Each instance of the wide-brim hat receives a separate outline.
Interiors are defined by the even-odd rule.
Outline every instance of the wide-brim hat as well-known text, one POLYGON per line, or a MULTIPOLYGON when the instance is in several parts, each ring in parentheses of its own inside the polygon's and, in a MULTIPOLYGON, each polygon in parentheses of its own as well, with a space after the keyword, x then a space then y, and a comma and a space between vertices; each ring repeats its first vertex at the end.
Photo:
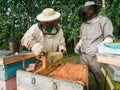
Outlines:
POLYGON ((101 5, 99 4, 95 4, 95 2, 93 1, 88 1, 86 2, 85 2, 84 6, 80 9, 82 13, 83 12, 84 12, 90 8, 88 7, 94 6, 94 9, 95 7, 98 12, 101 8, 101 5))
POLYGON ((48 21, 52 21, 58 19, 60 17, 60 13, 51 8, 47 8, 43 10, 42 13, 37 16, 37 20, 40 21, 44 22, 48 21))

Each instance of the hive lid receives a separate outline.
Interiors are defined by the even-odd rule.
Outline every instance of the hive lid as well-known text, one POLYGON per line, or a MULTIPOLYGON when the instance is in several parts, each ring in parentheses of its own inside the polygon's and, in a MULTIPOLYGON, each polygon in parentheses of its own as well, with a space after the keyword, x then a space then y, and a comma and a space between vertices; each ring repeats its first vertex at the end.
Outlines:
POLYGON ((100 43, 102 44, 98 45, 98 53, 105 54, 105 53, 112 54, 120 55, 120 43, 100 43))

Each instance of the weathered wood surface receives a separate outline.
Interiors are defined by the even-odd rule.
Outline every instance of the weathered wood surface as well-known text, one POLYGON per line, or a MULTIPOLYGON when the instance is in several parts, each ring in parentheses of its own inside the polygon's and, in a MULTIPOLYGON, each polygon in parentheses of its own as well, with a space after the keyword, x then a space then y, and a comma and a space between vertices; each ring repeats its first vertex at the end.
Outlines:
POLYGON ((17 90, 16 79, 16 77, 14 77, 6 81, 2 80, 0 80, 0 90, 17 90))
POLYGON ((30 66, 28 65, 35 62, 35 58, 30 58, 28 59, 23 60, 25 61, 20 61, 13 63, 4 65, 0 65, 0 80, 7 80, 15 76, 16 74, 16 72, 17 70, 27 66, 30 66))
POLYGON ((1 55, 0 60, 0 65, 9 64, 13 63, 24 60, 25 59, 31 58, 35 56, 34 55, 32 52, 27 52, 23 53, 20 53, 16 55, 12 55, 6 56, 2 55, 4 56, 1 55))
POLYGON ((118 66, 120 66, 120 55, 119 58, 115 55, 111 55, 107 54, 109 55, 97 54, 97 62, 104 63, 104 64, 108 64, 118 66))
POLYGON ((23 86, 24 90, 83 90, 84 86, 83 84, 74 83, 72 82, 68 82, 66 81, 53 78, 50 78, 46 76, 35 74, 27 72, 20 70, 18 70, 17 73, 17 86, 21 88, 18 88, 16 89, 19 90, 23 90, 21 89, 22 88, 23 86))
POLYGON ((49 52, 46 55, 41 56, 41 62, 39 62, 40 60, 37 60, 37 63, 35 63, 35 69, 34 70, 35 72, 34 73, 40 73, 43 74, 44 72, 48 72, 48 73, 51 72, 51 70, 55 70, 54 68, 58 67, 60 64, 63 64, 63 55, 62 52, 49 52), (39 68, 37 69, 37 66, 41 68, 39 68), (36 65, 37 64, 39 63, 39 65, 36 65), (41 64, 41 65, 40 65, 41 64), (42 72, 42 73, 41 72, 42 72))
POLYGON ((0 80, 7 80, 15 76, 16 74, 16 72, 17 70, 29 65, 31 63, 35 62, 34 54, 31 52, 26 52, 20 53, 17 55, 14 54, 13 56, 13 54, 8 56, 5 55, 7 55, 11 52, 9 51, 4 51, 0 50, 0 80))
POLYGON ((59 60, 58 64, 52 64, 52 66, 45 68, 41 67, 43 66, 39 67, 39 65, 37 69, 36 67, 36 70, 31 72, 34 73, 47 76, 48 75, 55 70, 61 65, 64 63, 60 61, 59 60))
POLYGON ((59 61, 63 62, 63 56, 62 52, 49 52, 45 55, 41 57, 43 58, 41 58, 43 62, 43 68, 47 68, 53 65, 54 64, 58 64, 59 61))
MULTIPOLYGON (((76 78, 77 80, 75 81, 75 79, 73 80, 72 78, 71 80, 66 79, 64 80, 64 78, 59 78, 58 77, 56 78, 56 77, 49 76, 51 74, 51 72, 57 71, 56 70, 59 70, 57 68, 61 67, 62 65, 64 65, 64 64, 62 64, 59 66, 56 65, 50 68, 47 68, 47 69, 43 69, 36 73, 33 72, 26 72, 25 69, 22 70, 19 70, 17 71, 17 86, 18 87, 17 90, 22 90, 23 89, 23 90, 84 90, 85 87, 88 86, 88 70, 87 67, 83 67, 81 69, 79 68, 80 70, 77 69, 77 72, 75 72, 76 70, 73 71, 73 73, 67 73, 69 77, 70 76, 70 74, 72 74, 75 75, 78 74, 77 72, 81 72, 81 76, 80 73, 79 74, 78 76, 81 77, 79 79, 77 79, 78 77, 76 78), (85 79, 85 81, 84 80, 82 81, 82 79, 85 79), (78 80, 81 80, 81 81, 78 82, 78 80), (82 76, 82 75, 85 75, 85 76, 82 76), (56 66, 56 67, 55 66, 56 66), (81 78, 81 79, 80 79, 81 78)), ((36 69, 38 71, 41 67, 37 67, 37 69, 36 69)), ((77 68, 79 67, 77 66, 77 68)), ((69 66, 68 68, 70 68, 69 66)), ((73 65, 74 66, 74 65, 73 65)), ((62 70, 62 69, 61 69, 62 70)), ((73 70, 73 69, 72 69, 73 70)))
POLYGON ((86 85, 88 88, 88 69, 87 65, 83 64, 75 64, 71 63, 67 63, 63 65, 62 65, 52 72, 49 76, 52 77, 64 80, 78 83, 82 83, 86 85))

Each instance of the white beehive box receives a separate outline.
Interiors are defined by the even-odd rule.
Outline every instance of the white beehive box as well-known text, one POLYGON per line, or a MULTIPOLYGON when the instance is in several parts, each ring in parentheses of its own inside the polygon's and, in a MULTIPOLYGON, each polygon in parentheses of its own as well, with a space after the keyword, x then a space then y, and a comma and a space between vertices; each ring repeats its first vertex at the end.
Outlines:
MULTIPOLYGON (((17 90, 88 90, 88 70, 87 65, 80 65, 81 69, 82 70, 77 71, 79 70, 75 71, 75 70, 73 71, 77 73, 72 73, 73 75, 78 74, 79 71, 79 79, 80 77, 82 81, 83 77, 86 81, 85 82, 79 81, 71 81, 57 78, 49 76, 51 74, 49 74, 50 72, 49 71, 51 70, 51 72, 52 72, 57 71, 59 67, 60 67, 59 71, 61 69, 61 70, 65 71, 62 69, 61 68, 62 67, 58 66, 58 67, 53 69, 52 71, 50 68, 50 70, 48 70, 47 74, 40 74, 38 71, 36 74, 33 72, 28 72, 23 69, 24 70, 18 70, 17 73, 17 90), (81 76, 80 74, 81 72, 81 76), (82 76, 83 75, 85 76, 82 76)), ((63 72, 67 74, 66 75, 70 76, 69 70, 71 69, 69 68, 67 73, 67 71, 63 72)), ((45 70, 41 71, 44 72, 45 72, 45 70)))
POLYGON ((105 66, 107 71, 111 76, 114 81, 120 82, 120 67, 118 66, 111 65, 107 65, 105 66))

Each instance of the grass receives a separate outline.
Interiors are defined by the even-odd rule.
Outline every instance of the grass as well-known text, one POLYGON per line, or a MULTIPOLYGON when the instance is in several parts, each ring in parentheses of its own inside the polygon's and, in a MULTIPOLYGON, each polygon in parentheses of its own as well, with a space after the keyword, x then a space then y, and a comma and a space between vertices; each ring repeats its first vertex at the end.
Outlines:
MULTIPOLYGON (((79 55, 74 53, 68 53, 68 54, 64 56, 64 61, 67 62, 78 63, 79 59, 79 55)), ((89 90, 97 90, 95 81, 93 76, 92 73, 89 73, 89 90)))
POLYGON ((65 55, 64 58, 65 63, 66 62, 70 62, 77 63, 79 60, 79 55, 74 53, 69 53, 65 55))

